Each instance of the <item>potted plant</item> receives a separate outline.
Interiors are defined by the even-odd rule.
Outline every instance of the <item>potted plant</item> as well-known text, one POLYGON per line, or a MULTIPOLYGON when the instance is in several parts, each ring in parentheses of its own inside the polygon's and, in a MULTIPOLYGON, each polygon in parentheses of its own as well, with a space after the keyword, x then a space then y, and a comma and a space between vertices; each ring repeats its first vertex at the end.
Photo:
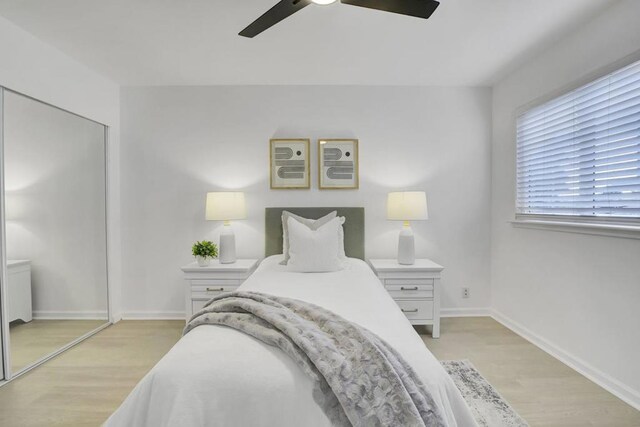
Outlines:
POLYGON ((197 241, 192 247, 192 253, 195 257, 199 266, 201 267, 205 267, 209 265, 212 259, 217 258, 218 254, 218 250, 217 245, 210 241, 203 240, 205 241, 197 241))

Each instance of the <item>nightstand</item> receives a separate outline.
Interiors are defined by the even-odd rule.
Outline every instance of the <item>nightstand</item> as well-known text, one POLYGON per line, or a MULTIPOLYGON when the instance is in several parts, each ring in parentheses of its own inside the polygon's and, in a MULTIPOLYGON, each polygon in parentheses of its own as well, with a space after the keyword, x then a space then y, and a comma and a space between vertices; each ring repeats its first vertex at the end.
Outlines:
POLYGON ((30 322, 32 319, 31 263, 27 260, 7 260, 7 293, 11 297, 7 298, 8 303, 6 307, 8 314, 8 321, 11 322, 19 319, 25 322, 30 322))
POLYGON ((416 259, 414 265, 401 265, 394 259, 370 259, 369 263, 387 291, 395 301, 413 325, 432 325, 432 338, 438 338, 440 334, 440 299, 441 291, 440 287, 441 271, 445 268, 427 259, 416 259))
POLYGON ((186 282, 185 295, 185 314, 187 322, 194 313, 200 310, 208 300, 222 293, 235 291, 254 271, 258 264, 258 259, 238 259, 235 263, 229 264, 222 264, 217 260, 213 260, 209 266, 205 267, 201 267, 195 262, 181 268, 184 273, 184 277, 186 282))

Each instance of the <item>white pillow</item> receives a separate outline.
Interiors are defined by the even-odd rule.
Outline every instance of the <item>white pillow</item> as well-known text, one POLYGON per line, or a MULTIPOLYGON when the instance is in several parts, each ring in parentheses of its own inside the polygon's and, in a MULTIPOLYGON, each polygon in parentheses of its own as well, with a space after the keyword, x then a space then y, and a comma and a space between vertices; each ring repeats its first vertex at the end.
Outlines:
POLYGON ((332 219, 336 217, 338 211, 334 211, 316 220, 305 218, 287 211, 283 211, 282 214, 283 240, 283 251, 284 259, 279 263, 282 265, 287 265, 289 258, 289 246, 288 227, 287 218, 293 218, 310 228, 314 230, 330 221, 332 219))
POLYGON ((290 258, 286 268, 290 271, 297 272, 328 272, 342 270, 344 267, 343 261, 340 256, 340 248, 341 244, 340 240, 341 218, 335 218, 315 230, 313 230, 292 218, 288 218, 287 223, 289 230, 289 250, 290 258))
POLYGON ((339 251, 338 255, 340 259, 343 263, 347 261, 347 259, 344 246, 344 232, 343 225, 346 221, 346 217, 337 217, 340 221, 339 232, 339 251))

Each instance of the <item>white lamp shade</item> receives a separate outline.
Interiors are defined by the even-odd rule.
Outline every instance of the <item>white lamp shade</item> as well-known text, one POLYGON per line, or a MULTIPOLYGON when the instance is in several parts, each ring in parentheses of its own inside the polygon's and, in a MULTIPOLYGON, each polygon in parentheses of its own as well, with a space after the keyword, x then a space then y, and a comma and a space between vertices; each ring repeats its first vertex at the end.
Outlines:
POLYGON ((413 192, 393 192, 388 194, 387 209, 387 219, 392 220, 408 221, 423 220, 427 220, 428 218, 427 201, 425 192, 419 191, 415 191, 413 192))
POLYGON ((211 192, 207 194, 206 201, 206 220, 219 220, 223 221, 245 219, 246 217, 246 209, 244 193, 240 192, 211 192))

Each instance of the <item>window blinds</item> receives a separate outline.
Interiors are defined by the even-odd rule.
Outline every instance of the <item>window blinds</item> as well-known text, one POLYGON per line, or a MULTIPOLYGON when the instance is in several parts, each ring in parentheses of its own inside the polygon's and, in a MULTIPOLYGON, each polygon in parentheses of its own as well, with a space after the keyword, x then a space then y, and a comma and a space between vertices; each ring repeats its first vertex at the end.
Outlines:
POLYGON ((517 191, 516 210, 518 214, 600 217, 640 218, 640 62, 637 62, 523 113, 517 120, 517 191))

